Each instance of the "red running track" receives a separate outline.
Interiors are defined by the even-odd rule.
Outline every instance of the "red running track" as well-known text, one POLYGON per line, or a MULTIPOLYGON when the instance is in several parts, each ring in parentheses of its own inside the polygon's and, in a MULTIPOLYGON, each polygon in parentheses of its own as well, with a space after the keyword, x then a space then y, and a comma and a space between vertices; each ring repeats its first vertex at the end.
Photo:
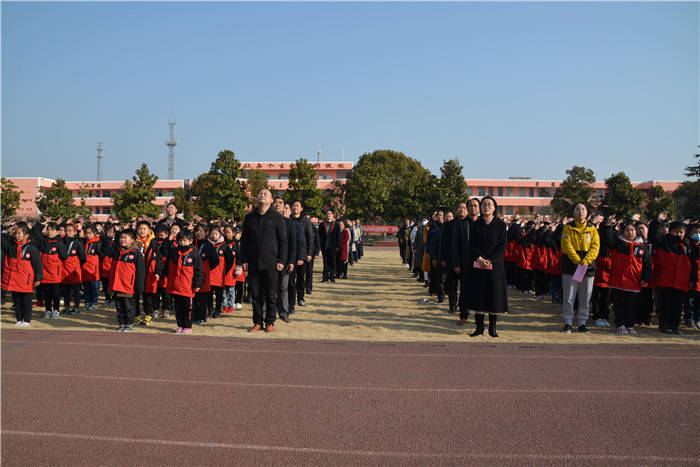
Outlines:
POLYGON ((2 465, 320 465, 687 465, 700 464, 700 411, 700 348, 696 346, 652 345, 540 345, 475 343, 379 343, 220 338, 196 336, 7 330, 2 332, 2 465))

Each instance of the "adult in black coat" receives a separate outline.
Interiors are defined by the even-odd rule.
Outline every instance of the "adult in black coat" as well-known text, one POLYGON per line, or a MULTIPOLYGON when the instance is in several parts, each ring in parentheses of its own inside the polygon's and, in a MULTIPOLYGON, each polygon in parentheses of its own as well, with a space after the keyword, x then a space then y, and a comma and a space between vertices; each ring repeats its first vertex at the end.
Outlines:
POLYGON ((304 296, 306 289, 306 279, 308 271, 308 263, 312 261, 312 253, 314 238, 313 227, 309 218, 303 215, 303 204, 299 201, 295 201, 291 206, 291 218, 299 224, 302 232, 301 239, 303 239, 304 249, 301 261, 297 263, 295 274, 296 297, 290 297, 292 308, 295 302, 300 306, 305 306, 304 296))
POLYGON ((489 336, 498 337, 496 330, 497 314, 507 313, 507 297, 505 271, 503 259, 507 242, 505 223, 498 217, 496 201, 488 195, 481 200, 481 217, 470 225, 470 244, 469 249, 472 263, 479 265, 470 270, 467 286, 467 307, 475 311, 476 329, 471 336, 483 335, 484 327, 484 314, 489 312, 489 336))
POLYGON ((169 229, 172 224, 176 224, 183 228, 185 227, 185 223, 182 219, 177 217, 177 208, 174 203, 175 202, 170 201, 166 206, 166 217, 160 220, 159 220, 157 224, 161 224, 166 225, 169 229))
POLYGON ((277 303, 277 311, 281 319, 285 322, 289 322, 290 307, 289 298, 289 287, 292 274, 295 268, 298 256, 298 232, 297 223, 290 219, 288 205, 285 205, 283 198, 276 197, 273 204, 273 208, 283 216, 287 235, 287 256, 284 260, 284 267, 278 274, 277 303))
POLYGON ((455 225, 463 220, 466 216, 466 203, 459 202, 456 209, 457 217, 453 217, 452 213, 447 213, 440 241, 439 252, 439 258, 441 267, 445 272, 445 292, 448 296, 449 312, 456 313, 458 302, 458 297, 457 286, 459 277, 454 270, 454 256, 453 237, 455 225))
POLYGON ((323 277, 322 282, 335 282, 336 259, 340 246, 340 229, 333 212, 330 208, 326 213, 326 220, 319 225, 319 237, 321 249, 323 256, 323 277))
POLYGON ((276 315, 276 305, 277 279, 278 274, 285 266, 288 255, 288 249, 287 230, 282 215, 270 208, 273 200, 271 192, 264 188, 258 195, 257 199, 258 207, 245 216, 241 240, 241 268, 248 272, 249 291, 251 296, 253 307, 253 325, 248 332, 253 332, 262 329, 264 318, 267 332, 273 332, 276 315), (267 313, 263 319, 263 301, 265 302, 267 313))
MULTIPOLYGON (((320 237, 319 232, 318 225, 312 223, 313 245, 310 251, 310 259, 305 265, 306 270, 305 273, 305 282, 304 280, 307 295, 311 295, 313 287, 313 273, 315 258, 319 255, 320 251, 320 237)), ((319 221, 315 218, 314 218, 317 223, 319 221)))

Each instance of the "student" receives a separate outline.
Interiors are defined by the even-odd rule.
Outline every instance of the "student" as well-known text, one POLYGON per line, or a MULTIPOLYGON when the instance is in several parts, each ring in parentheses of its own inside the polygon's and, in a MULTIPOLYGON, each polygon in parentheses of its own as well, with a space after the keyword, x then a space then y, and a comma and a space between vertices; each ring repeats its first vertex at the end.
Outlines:
POLYGON ((163 318, 168 318, 172 306, 170 296, 167 292, 167 276, 162 273, 165 267, 169 250, 172 246, 169 238, 169 230, 166 224, 162 223, 158 223, 154 229, 155 237, 155 244, 158 249, 158 253, 161 263, 161 273, 157 285, 156 293, 154 297, 154 318, 158 317, 159 309, 163 318))
POLYGON ((107 223, 100 237, 100 239, 102 258, 100 265, 100 278, 105 296, 105 304, 111 303, 111 295, 109 292, 109 280, 113 258, 117 253, 118 247, 115 240, 116 229, 113 223, 107 223))
POLYGON ((83 283, 83 287, 85 299, 85 311, 94 309, 97 303, 99 296, 100 264, 102 257, 102 250, 100 238, 97 234, 97 227, 93 224, 88 224, 85 228, 85 255, 86 259, 81 268, 81 279, 83 283))
MULTIPOLYGON (((248 293, 248 279, 247 281, 248 274, 246 270, 241 269, 240 274, 236 276, 235 301, 235 309, 242 309, 242 302, 250 303, 250 297, 248 293)), ((232 249, 237 259, 237 262, 240 255, 242 230, 238 227, 236 227, 234 233, 234 245, 232 249)))
POLYGON ((687 239, 691 261, 691 277, 687 303, 686 304, 685 321, 688 328, 693 329, 700 329, 700 224, 692 224, 687 227, 688 232, 687 239))
POLYGON ((193 303, 192 319, 193 323, 201 326, 207 324, 207 305, 210 299, 211 290, 210 271, 218 266, 219 260, 218 254, 208 238, 209 229, 208 225, 200 223, 196 225, 194 246, 197 250, 202 262, 203 272, 203 281, 200 287, 200 290, 196 292, 193 303))
MULTIPOLYGON (((595 325, 599 327, 610 327, 609 317, 610 313, 611 296, 609 286, 609 282, 612 270, 612 263, 611 254, 608 250, 608 242, 601 242, 599 254, 595 261, 596 265, 596 272, 594 278, 594 283, 591 302, 592 318, 595 325)), ((599 227, 599 234, 600 238, 608 239, 608 233, 611 227, 604 222, 599 227)))
MULTIPOLYGON (((43 274, 40 287, 43 291, 43 295, 45 310, 44 318, 51 318, 58 319, 60 316, 60 287, 63 263, 67 256, 66 248, 59 236, 58 224, 54 222, 48 222, 45 227, 46 236, 39 232, 35 236, 33 241, 41 253, 43 274)), ((40 229, 42 224, 37 223, 32 230, 40 229)))
POLYGON ((209 239, 218 257, 218 262, 217 266, 210 270, 210 282, 212 292, 209 294, 207 303, 208 317, 217 318, 221 315, 224 299, 224 279, 230 270, 234 262, 234 258, 232 252, 227 246, 221 233, 221 228, 217 225, 211 225, 209 232, 209 239))
POLYGON ((79 311, 81 293, 82 275, 82 265, 86 262, 85 248, 82 241, 77 236, 77 230, 75 224, 66 224, 65 229, 66 236, 63 240, 67 251, 67 257, 63 264, 62 274, 62 283, 65 287, 64 292, 64 314, 78 315, 79 311), (71 309, 70 305, 71 297, 73 298, 73 308, 71 309))
POLYGON ((119 249, 113 260, 112 268, 110 274, 109 290, 113 294, 116 307, 119 326, 116 331, 123 332, 132 332, 134 323, 136 306, 136 297, 143 294, 145 279, 145 269, 144 260, 136 241, 136 233, 131 229, 126 229, 119 234, 119 249))
MULTIPOLYGON (((636 324, 644 325, 648 326, 651 325, 651 319, 654 309, 654 304, 653 289, 650 283, 645 283, 642 287, 640 294, 640 301, 636 316, 636 324)), ((646 246, 648 244, 651 252, 651 245, 648 238, 648 226, 639 220, 635 225, 637 230, 637 235, 646 246)))
MULTIPOLYGON (((140 246, 140 251, 144 257, 145 267, 145 281, 142 299, 143 311, 144 315, 142 320, 139 320, 139 324, 145 325, 149 325, 154 318, 158 302, 158 288, 163 269, 162 250, 162 240, 159 242, 150 228, 150 222, 142 221, 138 223, 137 232, 138 238, 136 243, 140 246)), ((160 227, 165 227, 161 223, 160 227)), ((137 313, 138 311, 138 301, 137 303, 137 313)))
POLYGON ((545 271, 550 278, 550 291, 553 304, 562 304, 563 298, 561 260, 562 256, 561 243, 561 238, 563 230, 563 224, 557 223, 550 226, 550 230, 547 234, 547 238, 546 242, 547 246, 546 250, 548 256, 547 267, 545 271))
POLYGON ((660 332, 667 334, 681 334, 679 327, 680 323, 682 308, 686 300, 691 274, 691 265, 688 246, 683 243, 686 227, 682 222, 675 221, 669 225, 669 233, 658 238, 654 244, 652 263, 652 282, 659 299, 659 318, 660 332))
POLYGON ((6 261, 3 268, 2 279, 2 289, 12 292, 16 321, 15 326, 22 327, 30 327, 32 315, 32 297, 34 288, 39 286, 43 276, 41 252, 30 241, 30 230, 26 223, 22 223, 15 226, 12 230, 12 236, 2 233, 1 246, 2 253, 6 261))
POLYGON ((563 313, 564 327, 561 332, 571 333, 574 316, 574 302, 578 296, 578 331, 582 333, 589 332, 586 326, 595 273, 595 260, 598 256, 600 245, 600 240, 597 229, 587 219, 588 212, 585 203, 579 202, 574 205, 573 212, 573 221, 564 227, 561 240, 562 254, 563 313), (586 268, 582 282, 573 281, 573 277, 578 267, 586 268))
POLYGON ((200 291, 204 278, 202 261, 197 249, 193 248, 193 234, 188 230, 184 229, 177 234, 177 247, 169 249, 166 273, 168 278, 167 285, 167 291, 172 298, 176 316, 177 326, 176 334, 186 334, 192 332, 192 324, 191 317, 192 301, 196 293, 200 291))
POLYGON ((223 307, 222 312, 226 314, 233 313, 236 303, 236 284, 237 282, 235 274, 237 251, 234 227, 229 224, 224 227, 223 232, 225 247, 229 251, 231 256, 233 259, 233 263, 224 276, 223 281, 223 307))
POLYGON ((637 231, 632 221, 623 224, 620 232, 611 227, 608 222, 605 237, 611 260, 611 272, 608 285, 612 292, 615 315, 615 323, 618 335, 636 335, 637 333, 634 328, 637 309, 639 305, 639 297, 642 286, 651 280, 651 256, 649 248, 637 236, 637 231))
MULTIPOLYGON (((136 246, 144 257, 146 256, 146 251, 150 246, 151 242, 155 237, 151 229, 150 223, 141 217, 137 218, 135 227, 136 231, 136 246)), ((152 317, 152 304, 148 303, 145 303, 145 298, 140 295, 135 298, 135 324, 139 324, 148 325, 152 317), (142 320, 141 315, 141 308, 142 302, 144 308, 149 308, 150 314, 144 310, 144 316, 142 320)))

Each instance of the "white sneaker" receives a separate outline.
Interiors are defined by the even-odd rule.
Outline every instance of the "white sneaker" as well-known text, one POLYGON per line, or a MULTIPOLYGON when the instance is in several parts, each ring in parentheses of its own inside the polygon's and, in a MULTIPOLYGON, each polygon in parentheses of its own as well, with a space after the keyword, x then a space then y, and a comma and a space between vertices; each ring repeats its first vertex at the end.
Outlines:
POLYGON ((620 335, 628 335, 628 331, 624 325, 617 327, 617 334, 620 335))
POLYGON ((54 310, 52 313, 51 317, 54 319, 59 319, 60 317, 60 312, 58 310, 54 310))
POLYGON ((638 335, 638 334, 634 328, 632 327, 628 328, 626 328, 627 334, 632 335, 638 335))
POLYGON ((51 318, 52 314, 51 311, 46 311, 44 315, 44 318, 47 319, 51 318))
POLYGON ((16 327, 22 327, 22 323, 24 322, 21 321, 17 321, 15 324, 16 327))
POLYGON ((237 303, 235 306, 235 308, 239 310, 242 309, 242 305, 241 303, 237 303))
POLYGON ((31 323, 22 321, 20 324, 20 327, 28 327, 31 325, 29 324, 31 323))

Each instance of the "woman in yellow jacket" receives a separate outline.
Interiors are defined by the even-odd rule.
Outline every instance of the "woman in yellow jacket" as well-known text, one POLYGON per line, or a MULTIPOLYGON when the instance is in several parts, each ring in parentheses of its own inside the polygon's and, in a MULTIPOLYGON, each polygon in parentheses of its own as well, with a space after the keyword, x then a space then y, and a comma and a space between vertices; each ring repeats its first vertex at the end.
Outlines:
POLYGON ((587 221, 587 209, 584 203, 577 203, 573 210, 574 221, 566 225, 563 230, 561 240, 562 254, 563 318, 565 324, 562 332, 571 333, 574 316, 574 302, 578 295, 578 332, 587 333, 586 323, 588 318, 595 273, 595 260, 598 255, 600 247, 600 240, 596 227, 587 221), (573 280, 574 273, 581 264, 587 268, 583 278, 579 283, 573 280))

